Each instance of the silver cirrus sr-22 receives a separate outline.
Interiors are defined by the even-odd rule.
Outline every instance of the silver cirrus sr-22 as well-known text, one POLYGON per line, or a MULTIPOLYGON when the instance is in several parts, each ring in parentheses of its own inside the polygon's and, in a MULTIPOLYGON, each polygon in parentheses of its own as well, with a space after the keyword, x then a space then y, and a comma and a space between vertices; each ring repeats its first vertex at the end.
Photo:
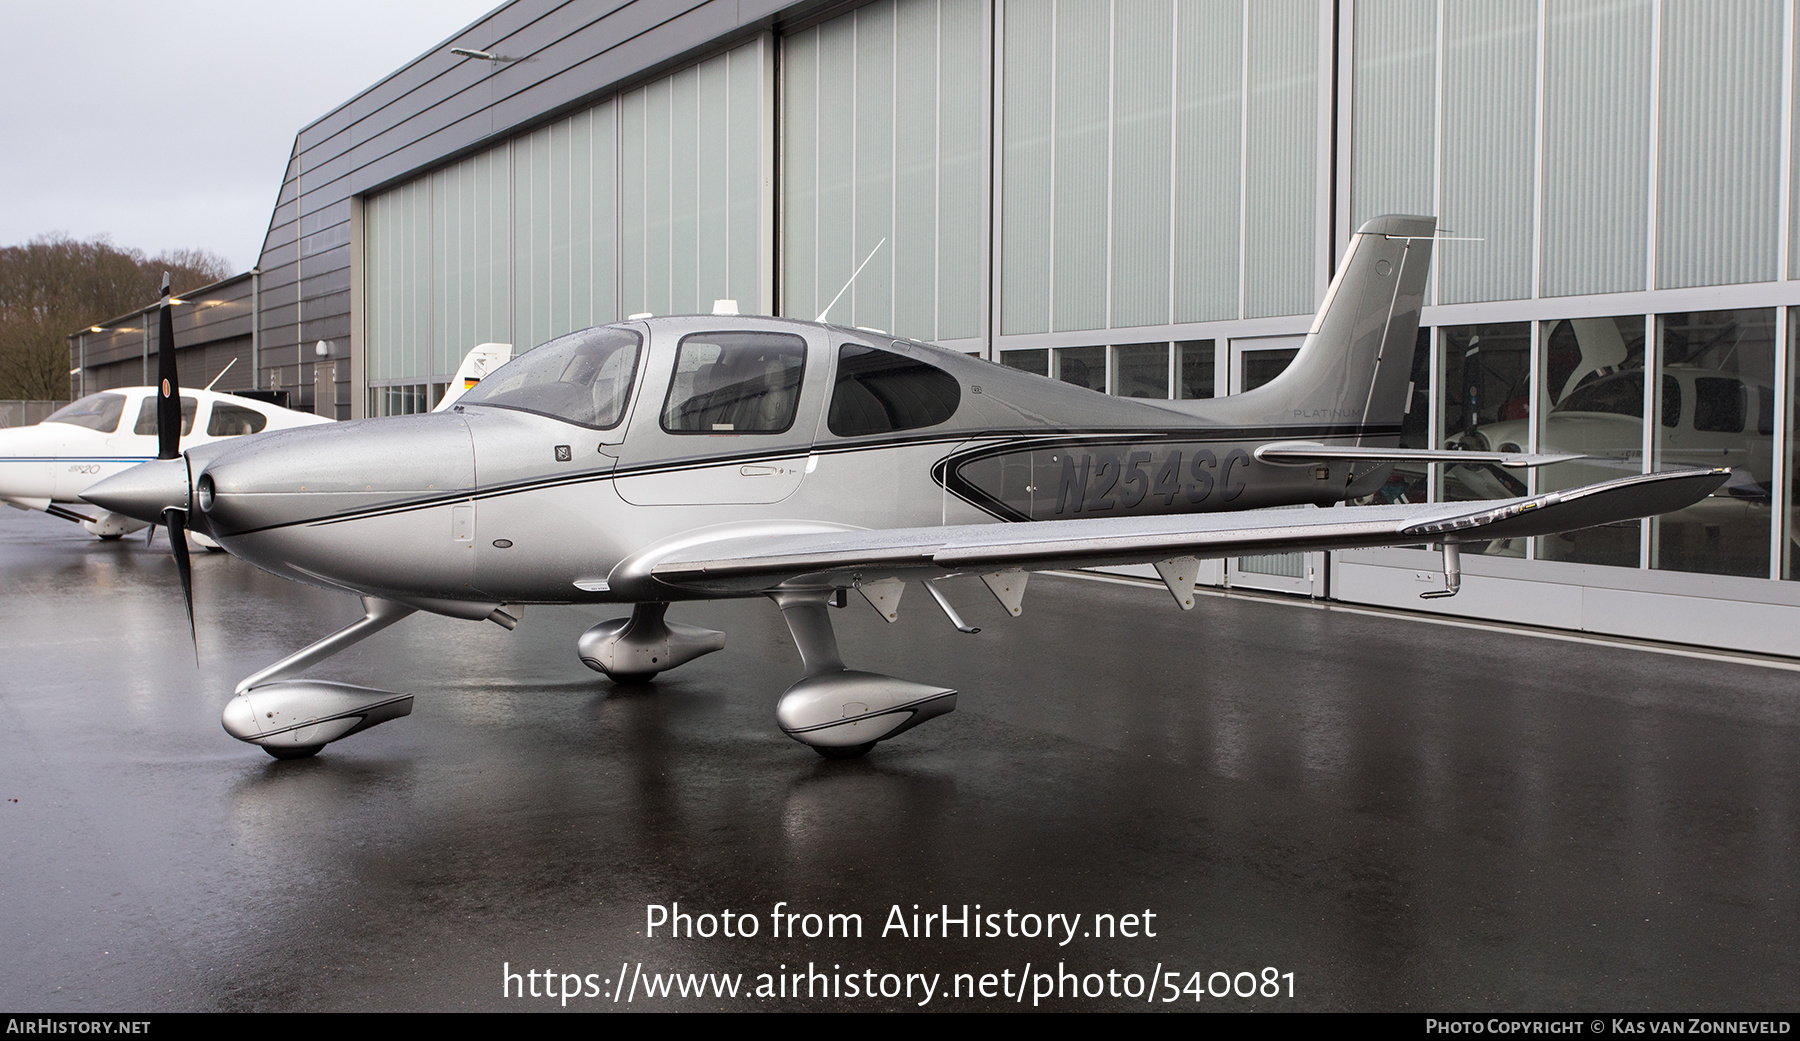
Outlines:
POLYGON ((1397 449, 1435 227, 1433 218, 1384 216, 1359 229, 1295 360, 1270 384, 1233 397, 1191 401, 1121 399, 870 331, 767 317, 662 317, 586 329, 542 344, 486 378, 448 412, 316 426, 192 449, 99 483, 85 497, 108 510, 153 521, 171 509, 232 553, 286 578, 361 594, 365 618, 243 681, 225 711, 226 730, 283 758, 314 754, 326 743, 411 711, 411 695, 296 677, 309 666, 416 610, 513 626, 512 604, 634 604, 630 616, 595 625, 578 640, 581 660, 619 682, 641 681, 724 646, 724 634, 665 619, 670 604, 695 599, 768 597, 780 608, 803 658, 804 676, 782 696, 775 715, 783 732, 833 758, 853 756, 953 707, 956 691, 845 668, 827 609, 860 598, 892 621, 906 583, 919 581, 965 631, 934 581, 975 574, 1014 615, 1032 570, 1153 563, 1181 607, 1191 607, 1198 559, 1273 552, 1430 543, 1443 548, 1446 596, 1458 588, 1457 544, 1544 534, 1681 509, 1715 492, 1729 472, 1701 469, 1642 475, 1516 500, 1245 513, 1260 506, 1336 503, 1373 492, 1396 459, 1533 466, 1561 457, 1397 449))

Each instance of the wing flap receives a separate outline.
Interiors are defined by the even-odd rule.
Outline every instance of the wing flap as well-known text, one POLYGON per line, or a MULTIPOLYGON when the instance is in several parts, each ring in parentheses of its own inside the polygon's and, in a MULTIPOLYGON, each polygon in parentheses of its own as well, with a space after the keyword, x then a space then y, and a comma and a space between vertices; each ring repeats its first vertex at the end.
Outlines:
POLYGON ((1640 475, 1573 489, 1500 502, 1399 505, 1323 510, 1286 510, 1112 518, 780 535, 730 536, 674 550, 649 569, 656 583, 693 593, 732 595, 790 585, 835 585, 893 577, 934 577, 938 574, 1012 569, 1029 570, 1157 562, 1180 556, 1211 558, 1295 551, 1362 548, 1445 541, 1462 542, 1541 535, 1662 513, 1693 505, 1725 483, 1729 470, 1713 469, 1640 475))

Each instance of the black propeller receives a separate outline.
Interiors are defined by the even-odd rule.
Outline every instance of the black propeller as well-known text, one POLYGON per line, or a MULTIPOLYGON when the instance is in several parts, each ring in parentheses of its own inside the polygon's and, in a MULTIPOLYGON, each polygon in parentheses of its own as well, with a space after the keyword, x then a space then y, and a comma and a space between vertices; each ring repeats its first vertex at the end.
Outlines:
MULTIPOLYGON (((181 457, 179 444, 182 431, 182 407, 175 355, 170 276, 165 271, 159 306, 157 416, 159 459, 169 460, 181 457)), ((186 538, 187 508, 171 506, 163 511, 162 518, 176 563, 181 583, 197 659, 197 633, 194 621, 191 564, 186 538)))

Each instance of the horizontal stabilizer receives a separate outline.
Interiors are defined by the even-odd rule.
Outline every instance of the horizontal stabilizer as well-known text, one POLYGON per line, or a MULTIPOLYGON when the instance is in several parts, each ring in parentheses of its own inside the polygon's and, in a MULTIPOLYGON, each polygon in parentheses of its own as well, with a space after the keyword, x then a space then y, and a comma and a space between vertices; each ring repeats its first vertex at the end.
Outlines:
POLYGON ((1340 446, 1323 445, 1315 442, 1296 441, 1273 443, 1259 447, 1252 454, 1257 460, 1271 464, 1300 466, 1314 463, 1347 460, 1466 464, 1495 464, 1510 467, 1535 467, 1585 458, 1578 454, 1517 453, 1340 446))
POLYGON ((726 529, 715 539, 675 547, 649 567, 652 578, 663 587, 702 596, 744 595, 776 589, 848 587, 888 578, 933 578, 946 574, 1158 563, 1181 557, 1205 559, 1246 555, 1530 537, 1660 514, 1691 506, 1724 485, 1731 471, 1721 468, 1653 473, 1513 500, 1128 517, 860 531, 731 536, 726 529))

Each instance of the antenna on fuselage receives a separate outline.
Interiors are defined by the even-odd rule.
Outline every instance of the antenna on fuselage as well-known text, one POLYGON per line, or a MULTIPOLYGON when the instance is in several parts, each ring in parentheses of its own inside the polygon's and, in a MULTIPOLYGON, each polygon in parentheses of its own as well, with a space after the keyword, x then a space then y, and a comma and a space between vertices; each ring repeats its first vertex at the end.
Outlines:
POLYGON ((844 286, 814 321, 823 323, 831 309, 848 290, 862 270, 886 241, 884 236, 871 251, 865 259, 854 271, 844 286))
POLYGON ((230 360, 225 368, 210 382, 203 389, 208 392, 212 391, 213 386, 222 379, 232 366, 234 366, 237 359, 235 357, 230 360))

